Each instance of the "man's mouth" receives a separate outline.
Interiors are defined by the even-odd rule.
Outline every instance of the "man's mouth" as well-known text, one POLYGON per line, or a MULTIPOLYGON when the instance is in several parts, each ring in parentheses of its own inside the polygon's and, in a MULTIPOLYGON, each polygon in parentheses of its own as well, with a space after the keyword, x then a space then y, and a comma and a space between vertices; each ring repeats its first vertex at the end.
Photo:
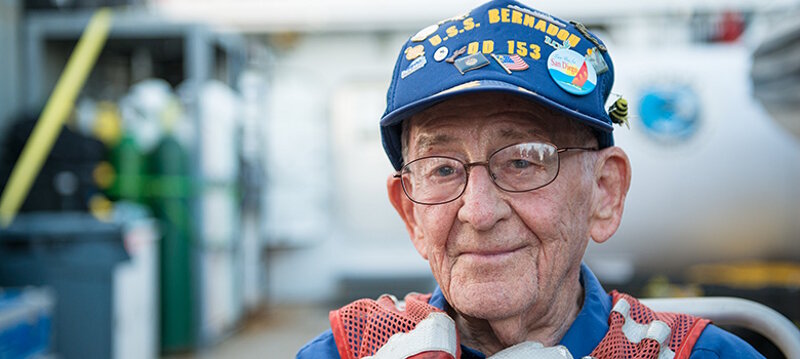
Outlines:
POLYGON ((519 246, 506 249, 479 250, 462 252, 459 257, 466 260, 485 263, 500 262, 512 257, 515 253, 521 250, 525 246, 519 246))

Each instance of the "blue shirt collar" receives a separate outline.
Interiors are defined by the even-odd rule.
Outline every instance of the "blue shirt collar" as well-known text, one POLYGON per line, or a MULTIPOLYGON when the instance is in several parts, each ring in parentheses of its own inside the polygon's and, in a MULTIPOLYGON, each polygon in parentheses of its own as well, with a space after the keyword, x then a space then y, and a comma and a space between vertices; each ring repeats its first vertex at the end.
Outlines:
MULTIPOLYGON (((608 330, 608 319, 611 309, 611 297, 605 291, 598 280, 586 264, 581 263, 580 281, 584 289, 584 301, 582 309, 562 339, 560 343, 568 348, 574 358, 581 358, 590 354, 593 349, 598 345, 608 330)), ((429 304, 445 311, 449 306, 438 285, 432 295, 429 304)), ((484 357, 474 349, 462 346, 462 353, 477 357, 484 357)))

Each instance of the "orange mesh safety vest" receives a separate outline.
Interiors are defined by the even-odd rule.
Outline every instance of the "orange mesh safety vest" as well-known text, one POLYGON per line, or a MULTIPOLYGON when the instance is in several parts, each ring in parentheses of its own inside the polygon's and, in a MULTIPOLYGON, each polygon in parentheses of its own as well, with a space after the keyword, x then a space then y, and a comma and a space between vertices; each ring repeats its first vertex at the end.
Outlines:
MULTIPOLYGON (((337 310, 331 311, 329 317, 337 348, 342 359, 354 359, 383 354, 383 357, 418 359, 459 359, 461 354, 454 322, 441 310, 428 304, 431 294, 426 295, 411 293, 405 297, 404 303, 386 294, 377 300, 361 299, 337 310)), ((697 340, 710 321, 684 314, 654 312, 629 295, 611 291, 613 308, 609 317, 609 331, 589 356, 596 359, 627 358, 642 359, 673 358, 677 359, 688 358, 697 340)))

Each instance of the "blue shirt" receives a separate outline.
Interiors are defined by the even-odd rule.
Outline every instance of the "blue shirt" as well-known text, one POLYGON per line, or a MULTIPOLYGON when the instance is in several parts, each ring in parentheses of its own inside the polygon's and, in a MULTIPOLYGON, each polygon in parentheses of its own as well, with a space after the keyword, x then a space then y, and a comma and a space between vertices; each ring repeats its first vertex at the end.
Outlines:
MULTIPOLYGON (((612 307, 612 298, 602 287, 598 280, 584 263, 581 268, 581 282, 585 292, 583 307, 562 339, 560 343, 568 349, 574 358, 581 358, 590 354, 593 349, 598 345, 608 331, 608 320, 612 307)), ((747 358, 764 358, 747 343, 734 335, 725 331, 714 325, 708 325, 701 334, 692 350, 690 359, 747 358)), ((297 354, 297 359, 339 358, 333 335, 329 329, 303 347, 297 354)), ((430 299, 429 304, 443 310, 449 305, 438 286, 430 299)), ((485 358, 485 355, 474 349, 462 345, 462 359, 485 358)))

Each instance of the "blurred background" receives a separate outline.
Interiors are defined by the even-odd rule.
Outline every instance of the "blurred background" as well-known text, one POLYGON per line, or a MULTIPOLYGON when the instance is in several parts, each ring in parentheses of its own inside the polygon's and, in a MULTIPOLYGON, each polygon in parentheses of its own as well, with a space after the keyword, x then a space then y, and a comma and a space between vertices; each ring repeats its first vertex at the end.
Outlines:
MULTIPOLYGON (((91 15, 103 5, 114 9, 110 32, 73 107, 66 107, 54 142, 38 175, 25 179, 31 186, 13 222, 0 230, 0 358, 36 357, 83 358, 292 358, 299 347, 327 328, 327 311, 357 298, 430 291, 435 284, 426 265, 409 243, 405 229, 385 196, 385 179, 393 171, 381 148, 377 124, 396 57, 406 39, 421 28, 474 7, 481 1, 245 0, 0 0, 0 188, 9 192, 8 180, 91 15)), ((616 80, 611 101, 623 96, 630 101, 630 129, 616 128, 615 137, 631 158, 634 176, 621 228, 608 243, 590 246, 585 259, 605 286, 648 297, 727 295, 757 300, 800 324, 800 0, 569 1, 545 0, 527 4, 566 19, 581 21, 605 41, 615 62, 616 80)), ((770 358, 780 356, 769 342, 755 334, 733 328, 770 358)))

